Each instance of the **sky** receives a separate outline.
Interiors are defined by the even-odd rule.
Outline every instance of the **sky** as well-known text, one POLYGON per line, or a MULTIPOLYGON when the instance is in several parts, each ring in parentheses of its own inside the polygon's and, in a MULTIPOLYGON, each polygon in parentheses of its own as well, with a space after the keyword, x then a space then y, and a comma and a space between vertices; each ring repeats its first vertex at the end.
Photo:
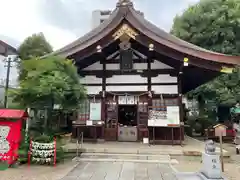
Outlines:
MULTIPOLYGON (((60 48, 70 43, 91 30, 91 19, 92 11, 99 9, 102 10, 113 10, 116 6, 116 2, 119 0, 0 0, 0 39, 15 47, 19 46, 22 41, 27 37, 35 33, 43 32, 46 38, 55 50, 60 48)), ((178 14, 180 14, 189 6, 199 1, 200 0, 132 0, 134 4, 135 9, 142 11, 147 19, 165 31, 169 31, 172 25, 174 17, 178 14)), ((0 57, 0 81, 5 80, 6 70, 5 63, 2 61, 3 57, 0 57)), ((17 70, 13 67, 11 70, 10 76, 11 82, 16 82, 17 78, 17 70)))
MULTIPOLYGON (((64 46, 91 30, 91 17, 92 11, 98 9, 105 10, 109 9, 112 10, 115 8, 117 0, 0 0, 0 39, 8 41, 8 43, 14 46, 18 45, 28 36, 34 33, 43 32, 47 40, 48 40, 55 50, 64 46)), ((180 14, 190 5, 197 2, 199 0, 133 0, 135 9, 142 11, 145 15, 145 18, 152 22, 164 30, 169 31, 171 27, 174 18, 176 14, 180 14)))

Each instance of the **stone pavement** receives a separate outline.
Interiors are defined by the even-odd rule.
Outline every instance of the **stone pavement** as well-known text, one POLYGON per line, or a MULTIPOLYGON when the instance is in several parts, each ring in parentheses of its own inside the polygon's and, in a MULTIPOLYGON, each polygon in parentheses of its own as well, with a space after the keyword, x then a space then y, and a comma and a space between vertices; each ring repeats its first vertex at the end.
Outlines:
POLYGON ((77 166, 66 176, 61 180, 177 180, 174 170, 170 167, 171 166, 166 164, 152 163, 145 163, 125 162, 80 162, 78 166, 77 166))
POLYGON ((77 164, 76 162, 70 161, 72 162, 68 162, 62 163, 60 164, 55 167, 51 166, 47 166, 41 165, 43 166, 37 165, 31 165, 29 168, 27 165, 23 165, 15 168, 10 168, 4 171, 0 171, 0 180, 59 180, 68 174, 77 164))
MULTIPOLYGON (((196 172, 201 170, 202 164, 200 161, 201 160, 188 159, 182 160, 184 159, 177 159, 179 162, 179 164, 174 164, 171 166, 175 167, 173 168, 180 172, 196 172)), ((224 165, 225 165, 225 172, 222 174, 229 180, 239 180, 240 174, 240 166, 239 164, 226 162, 224 165)), ((181 180, 180 178, 179 180, 181 180)))

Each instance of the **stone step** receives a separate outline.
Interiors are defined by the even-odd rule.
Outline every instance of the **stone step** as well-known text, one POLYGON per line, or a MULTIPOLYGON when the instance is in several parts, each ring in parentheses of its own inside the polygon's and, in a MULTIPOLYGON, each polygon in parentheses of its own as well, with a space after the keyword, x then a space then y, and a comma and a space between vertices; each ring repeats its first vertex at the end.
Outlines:
POLYGON ((78 162, 126 162, 143 163, 152 163, 169 164, 178 164, 178 161, 176 159, 166 160, 168 159, 164 160, 152 160, 136 159, 122 159, 106 158, 88 158, 76 157, 72 160, 78 162))
POLYGON ((84 153, 99 153, 116 154, 142 154, 159 155, 184 155, 184 152, 181 150, 169 149, 165 149, 147 148, 110 148, 98 148, 100 147, 92 148, 86 148, 84 147, 77 150, 77 148, 64 148, 64 151, 67 152, 76 152, 78 151, 84 153))
POLYGON ((165 160, 169 161, 171 159, 170 156, 171 155, 161 155, 145 154, 122 154, 100 153, 82 153, 81 156, 81 158, 96 158, 113 159, 127 159, 144 160, 165 160))
POLYGON ((169 155, 160 155, 142 154, 119 154, 101 153, 82 153, 80 157, 77 157, 73 159, 78 162, 80 161, 84 161, 95 162, 95 161, 99 162, 128 162, 155 163, 160 163, 175 164, 179 162, 175 159, 171 159, 169 155))

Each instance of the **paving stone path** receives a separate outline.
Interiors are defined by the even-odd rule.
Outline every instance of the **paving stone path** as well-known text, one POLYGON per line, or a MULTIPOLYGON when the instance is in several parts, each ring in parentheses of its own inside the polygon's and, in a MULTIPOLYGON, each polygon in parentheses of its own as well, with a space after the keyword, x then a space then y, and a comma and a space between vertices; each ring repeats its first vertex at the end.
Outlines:
POLYGON ((69 174, 62 179, 63 180, 177 180, 173 170, 170 166, 166 164, 152 163, 146 163, 126 162, 80 162, 69 174))

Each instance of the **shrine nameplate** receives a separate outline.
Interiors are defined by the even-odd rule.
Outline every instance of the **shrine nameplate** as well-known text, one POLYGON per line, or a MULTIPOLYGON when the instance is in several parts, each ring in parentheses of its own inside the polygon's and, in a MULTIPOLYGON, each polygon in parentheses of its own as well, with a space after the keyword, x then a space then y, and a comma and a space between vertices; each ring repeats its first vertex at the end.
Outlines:
POLYGON ((119 96, 118 100, 118 104, 123 104, 132 105, 137 104, 137 100, 138 102, 137 97, 133 96, 119 96))

